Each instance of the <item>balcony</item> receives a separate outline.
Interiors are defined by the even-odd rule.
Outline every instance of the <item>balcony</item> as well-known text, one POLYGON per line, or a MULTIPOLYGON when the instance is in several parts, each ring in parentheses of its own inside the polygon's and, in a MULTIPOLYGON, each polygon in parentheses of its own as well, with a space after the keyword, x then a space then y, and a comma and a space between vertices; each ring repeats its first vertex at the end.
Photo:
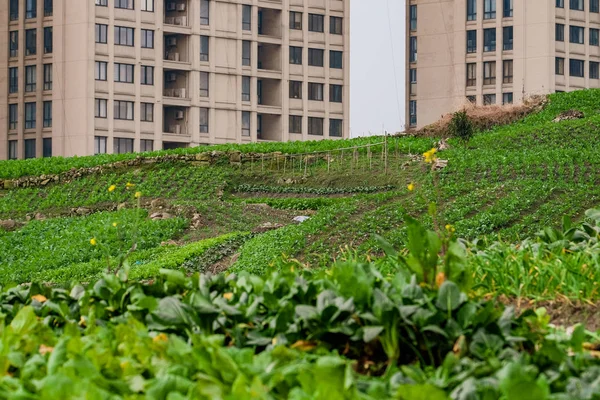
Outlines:
POLYGON ((182 27, 189 27, 190 20, 188 15, 189 5, 187 0, 165 0, 165 7, 164 24, 167 25, 182 27))
POLYGON ((258 105, 261 106, 277 107, 280 108, 282 104, 281 84, 281 80, 264 78, 259 78, 257 81, 257 89, 258 105))
POLYGON ((272 9, 266 8, 259 8, 258 13, 258 34, 262 36, 271 37, 280 39, 282 36, 282 32, 281 28, 282 24, 281 17, 282 19, 282 14, 281 10, 272 9))
POLYGON ((282 119, 280 114, 276 114, 257 113, 257 139, 260 141, 282 141, 282 119))
POLYGON ((188 35, 178 34, 168 34, 164 36, 164 60, 168 61, 186 63, 190 63, 189 52, 188 50, 189 48, 190 37, 188 35))
POLYGON ((164 102, 169 104, 185 106, 189 103, 191 96, 189 90, 189 72, 170 69, 166 69, 164 73, 163 96, 164 102))
POLYGON ((276 44, 258 43, 258 70, 277 71, 277 72, 281 71, 281 46, 276 44))
POLYGON ((164 122, 163 131, 165 134, 186 136, 190 134, 188 130, 189 109, 188 107, 166 106, 163 109, 163 120, 164 122))

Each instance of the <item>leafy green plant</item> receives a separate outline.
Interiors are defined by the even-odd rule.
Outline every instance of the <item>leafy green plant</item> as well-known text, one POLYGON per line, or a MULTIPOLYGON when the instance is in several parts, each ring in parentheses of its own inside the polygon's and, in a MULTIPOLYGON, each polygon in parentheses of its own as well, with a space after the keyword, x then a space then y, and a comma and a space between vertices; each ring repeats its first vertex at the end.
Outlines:
POLYGON ((454 112, 448 128, 448 131, 451 137, 455 138, 467 145, 474 135, 474 128, 472 122, 469 117, 465 110, 454 112))

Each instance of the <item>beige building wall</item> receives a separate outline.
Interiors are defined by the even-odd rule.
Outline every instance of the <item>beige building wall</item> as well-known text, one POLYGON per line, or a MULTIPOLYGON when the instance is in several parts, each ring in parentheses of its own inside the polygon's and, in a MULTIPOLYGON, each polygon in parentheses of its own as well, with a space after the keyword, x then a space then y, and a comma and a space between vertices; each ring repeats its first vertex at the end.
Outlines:
POLYGON ((590 1, 583 1, 584 11, 570 10, 570 1, 564 0, 565 8, 557 8, 555 0, 513 0, 509 2, 502 0, 476 0, 476 17, 469 21, 467 17, 467 0, 446 1, 442 0, 408 0, 407 5, 407 21, 406 25, 407 49, 406 76, 407 80, 406 99, 406 128, 420 128, 436 121, 443 115, 458 110, 470 101, 480 105, 522 102, 525 97, 531 95, 600 87, 600 79, 590 74, 591 63, 600 62, 600 46, 590 41, 591 29, 600 29, 600 13, 590 10, 590 1), (494 51, 485 51, 484 33, 485 29, 496 29, 496 46, 494 51), (583 27, 584 44, 571 43, 570 26, 583 27), (584 77, 574 76, 569 67, 570 59, 583 61, 584 77), (467 31, 476 31, 476 51, 467 52, 467 31), (495 62, 495 80, 484 79, 484 64, 495 62), (513 39, 510 46, 505 47, 504 34, 506 27, 512 27, 513 39), (417 58, 415 62, 411 62, 411 38, 417 38, 417 58), (411 29, 411 6, 417 6, 417 29, 411 29), (495 18, 485 14, 484 3, 495 3, 495 18), (564 41, 556 40, 556 24, 564 24, 564 41), (467 82, 468 64, 475 65, 475 79, 467 82), (564 74, 558 74, 556 68, 557 58, 564 59, 564 74), (504 73, 505 62, 512 62, 512 74, 504 73), (512 13, 504 13, 504 3, 512 3, 512 13), (416 69, 417 83, 411 83, 411 71, 416 69))
POLYGON ((106 153, 193 146, 212 143, 303 140, 349 137, 349 69, 350 51, 349 0, 209 0, 54 0, 52 13, 44 11, 44 0, 37 0, 37 16, 26 15, 26 0, 18 0, 18 17, 10 18, 10 0, 5 0, 0 6, 0 159, 32 157, 31 140, 35 140, 35 157, 48 156, 50 140, 52 156, 90 155, 100 151, 106 153), (133 28, 133 46, 115 44, 115 27, 133 28), (133 65, 133 83, 116 82, 115 64, 133 65), (26 55, 25 32, 28 28, 37 30, 36 55, 26 55), (36 66, 36 89, 25 92, 25 66, 36 66), (323 66, 309 66, 309 49, 323 50, 323 66), (25 121, 25 103, 36 103, 36 127, 25 121), (323 33, 308 29, 311 14, 323 17, 323 33), (154 31, 154 48, 142 48, 142 30, 154 31), (309 100, 309 84, 322 84, 322 100, 309 100), (9 68, 18 68, 18 90, 10 94, 9 68), (302 64, 290 64, 290 46, 302 48, 302 64), (44 102, 52 102, 52 125, 43 127, 44 102), (53 33, 52 52, 44 52, 44 28, 51 28, 53 33), (342 67, 330 68, 330 51, 342 52, 342 67), (301 97, 290 99, 290 81, 301 81, 301 97), (106 43, 96 43, 96 24, 106 25, 106 43), (18 49, 14 55, 9 50, 9 32, 18 32, 18 49), (301 29, 290 29, 290 11, 301 14, 301 29), (153 84, 142 84, 142 70, 153 66, 153 84), (330 85, 341 85, 341 102, 330 100, 330 85), (96 80, 96 62, 106 63, 106 80, 96 80), (44 64, 52 65, 52 88, 44 84, 44 64), (331 16, 341 18, 342 32, 330 31, 331 16), (18 105, 17 124, 9 122, 9 104, 18 105), (151 122, 142 119, 142 104, 153 109, 151 122), (244 42, 250 45, 250 65, 243 65, 244 42), (96 117, 97 99, 106 103, 106 113, 96 117), (300 133, 290 125, 290 116, 297 116, 301 122, 300 133), (115 102, 124 102, 121 108, 128 119, 118 119, 115 102), (244 8, 250 6, 251 19, 243 25, 244 8), (249 77, 250 95, 242 94, 244 82, 249 77), (208 41, 208 57, 201 56, 201 45, 208 41), (330 124, 342 127, 330 136, 330 124), (142 10, 142 4, 153 4, 153 11, 142 10), (134 9, 115 8, 117 1, 134 9), (128 112, 129 103, 133 103, 133 113, 128 112))

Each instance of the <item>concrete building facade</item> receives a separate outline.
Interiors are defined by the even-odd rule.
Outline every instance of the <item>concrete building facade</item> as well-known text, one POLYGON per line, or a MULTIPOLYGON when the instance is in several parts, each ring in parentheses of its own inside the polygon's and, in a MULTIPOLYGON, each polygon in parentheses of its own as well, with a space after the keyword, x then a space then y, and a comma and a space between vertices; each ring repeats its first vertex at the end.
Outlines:
POLYGON ((0 5, 0 159, 15 159, 50 156, 67 156, 146 151, 215 143, 302 140, 349 137, 349 118, 350 0, 3 0, 0 5))
POLYGON ((407 4, 406 45, 407 50, 406 69, 406 128, 420 128, 436 121, 444 114, 455 111, 469 102, 479 105, 517 103, 531 95, 600 87, 599 71, 600 55, 600 12, 598 0, 408 0, 407 4))

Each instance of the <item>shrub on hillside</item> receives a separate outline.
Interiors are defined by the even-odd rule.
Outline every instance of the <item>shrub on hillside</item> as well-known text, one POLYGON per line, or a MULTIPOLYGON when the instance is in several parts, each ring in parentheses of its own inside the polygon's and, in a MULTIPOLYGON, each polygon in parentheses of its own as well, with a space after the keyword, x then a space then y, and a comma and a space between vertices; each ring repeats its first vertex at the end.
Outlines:
POLYGON ((448 127, 448 130, 451 136, 458 139, 466 145, 474 135, 474 128, 472 123, 465 110, 454 113, 451 121, 448 127))

